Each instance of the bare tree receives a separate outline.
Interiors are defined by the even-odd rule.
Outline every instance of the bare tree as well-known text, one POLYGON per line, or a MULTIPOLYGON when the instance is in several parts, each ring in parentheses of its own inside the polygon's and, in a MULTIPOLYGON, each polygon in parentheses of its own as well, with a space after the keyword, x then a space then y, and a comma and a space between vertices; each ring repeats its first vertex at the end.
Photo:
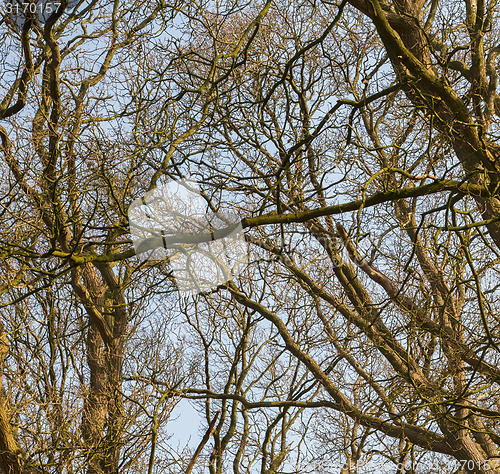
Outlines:
MULTIPOLYGON (((498 266, 500 246, 497 69, 499 33, 495 2, 481 2, 348 0, 340 2, 178 3, 65 2, 44 16, 6 9, 3 20, 1 134, 3 151, 1 227, 3 331, 0 335, 3 385, 0 413, 0 464, 5 472, 180 472, 241 473, 390 471, 395 472, 500 472, 498 266), (240 219, 248 248, 248 265, 228 282, 196 296, 179 296, 169 260, 153 262, 135 254, 129 235, 127 209, 131 202, 172 179, 196 179, 208 210, 240 219), (195 453, 175 449, 168 441, 168 418, 180 399, 190 399, 206 422, 199 435, 206 438, 195 453)), ((167 237, 189 251, 186 234, 167 237)))

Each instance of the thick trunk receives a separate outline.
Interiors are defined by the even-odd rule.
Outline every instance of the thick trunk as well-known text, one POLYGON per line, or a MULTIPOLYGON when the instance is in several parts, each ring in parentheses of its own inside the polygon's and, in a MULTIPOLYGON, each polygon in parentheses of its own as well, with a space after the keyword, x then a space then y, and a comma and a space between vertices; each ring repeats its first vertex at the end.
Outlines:
POLYGON ((4 329, 3 325, 0 321, 0 471, 5 474, 29 474, 37 472, 26 466, 25 457, 14 434, 14 431, 10 421, 8 401, 2 386, 2 378, 5 358, 9 350, 9 344, 4 329))
POLYGON ((87 337, 87 360, 90 371, 89 391, 85 400, 82 419, 82 433, 85 443, 87 452, 88 474, 98 474, 105 473, 101 468, 103 462, 103 455, 104 435, 108 410, 108 377, 106 369, 105 350, 102 338, 97 330, 94 326, 90 325, 87 337))
MULTIPOLYGON (((494 143, 488 142, 485 136, 487 125, 481 117, 477 121, 445 79, 438 77, 432 66, 431 54, 421 21, 421 6, 415 2, 397 2, 401 14, 383 10, 378 0, 373 0, 369 3, 362 0, 350 0, 351 4, 372 19, 383 42, 397 77, 410 101, 417 107, 428 112, 432 125, 452 146, 470 183, 484 185, 494 190, 500 180, 500 147, 494 143)), ((500 216, 500 200, 494 196, 486 198, 474 196, 484 220, 488 221, 500 216)), ((494 243, 500 250, 500 222, 489 222, 487 228, 494 243)), ((471 94, 480 97, 484 88, 483 81, 471 81, 471 94)), ((482 50, 482 43, 476 49, 482 50)))
POLYGON ((127 325, 127 315, 122 287, 108 275, 113 273, 109 267, 98 270, 107 277, 102 282, 94 267, 88 264, 83 271, 84 286, 75 270, 73 277, 73 284, 89 314, 89 326, 87 338, 87 360, 90 371, 90 378, 87 397, 85 401, 82 420, 82 435, 87 449, 87 474, 108 474, 117 473, 120 457, 120 449, 124 417, 121 391, 122 385, 122 367, 125 333, 127 325))

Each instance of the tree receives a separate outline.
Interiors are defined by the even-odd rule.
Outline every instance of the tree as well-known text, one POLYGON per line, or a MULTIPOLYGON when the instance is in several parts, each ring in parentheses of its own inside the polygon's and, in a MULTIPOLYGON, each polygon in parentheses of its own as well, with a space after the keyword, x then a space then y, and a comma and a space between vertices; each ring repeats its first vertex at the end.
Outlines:
MULTIPOLYGON (((4 14, 2 129, 3 163, 2 235, 3 299, 3 387, 0 409, 0 464, 5 472, 177 472, 197 465, 200 472, 355 472, 372 469, 394 472, 428 472, 440 466, 447 472, 500 472, 498 268, 500 229, 497 71, 499 32, 494 2, 345 0, 341 2, 183 3, 65 3, 45 16, 4 14), (240 218, 249 248, 249 266, 226 283, 196 296, 179 297, 169 261, 151 262, 133 251, 126 212, 131 202, 171 179, 196 178, 210 210, 240 218), (170 411, 180 399, 192 399, 207 422, 204 448, 195 453, 174 451, 167 438, 170 411)), ((186 246, 186 235, 173 234, 167 240, 186 246)))

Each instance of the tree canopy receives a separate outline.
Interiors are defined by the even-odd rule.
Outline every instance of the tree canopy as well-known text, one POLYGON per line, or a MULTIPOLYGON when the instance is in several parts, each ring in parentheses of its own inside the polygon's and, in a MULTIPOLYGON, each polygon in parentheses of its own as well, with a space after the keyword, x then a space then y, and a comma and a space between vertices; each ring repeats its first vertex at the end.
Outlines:
POLYGON ((496 0, 293 0, 197 2, 72 0, 18 3, 5 0, 0 9, 0 141, 0 307, 0 471, 7 473, 286 473, 439 472, 500 473, 500 102, 497 58, 500 51, 500 21, 496 0), (207 212, 217 216, 219 228, 176 232, 166 226, 154 241, 156 246, 171 244, 189 259, 197 242, 221 240, 239 226, 247 254, 240 271, 202 291, 184 295, 171 253, 155 261, 133 247, 129 206, 174 181, 193 180, 207 212), (198 411, 203 431, 194 424, 192 435, 198 449, 176 443, 171 421, 187 402, 198 411))

